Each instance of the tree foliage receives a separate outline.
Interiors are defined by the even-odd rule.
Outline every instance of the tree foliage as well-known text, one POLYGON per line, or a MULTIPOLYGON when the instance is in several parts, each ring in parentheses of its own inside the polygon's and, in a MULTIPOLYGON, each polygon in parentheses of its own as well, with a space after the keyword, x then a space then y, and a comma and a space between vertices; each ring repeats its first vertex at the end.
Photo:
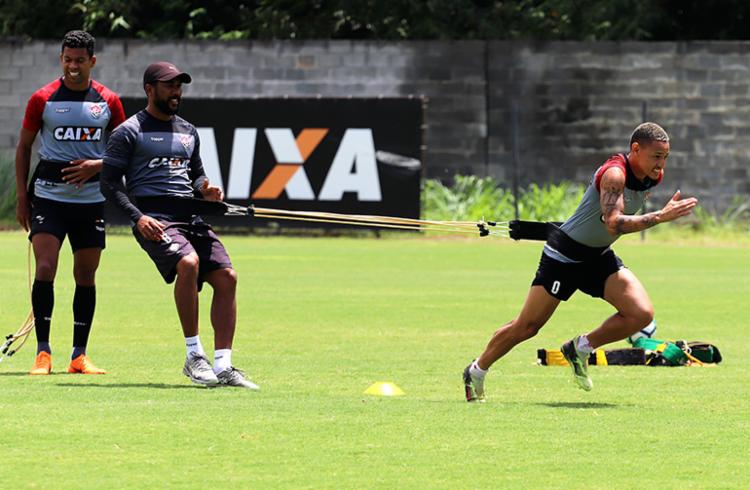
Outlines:
POLYGON ((750 39, 750 3, 743 0, 437 0, 180 0, 48 0, 40 4, 26 0, 0 0, 0 36, 28 38, 58 38, 71 29, 84 28, 97 36, 149 39, 359 39, 386 40, 422 39, 628 40, 750 39))

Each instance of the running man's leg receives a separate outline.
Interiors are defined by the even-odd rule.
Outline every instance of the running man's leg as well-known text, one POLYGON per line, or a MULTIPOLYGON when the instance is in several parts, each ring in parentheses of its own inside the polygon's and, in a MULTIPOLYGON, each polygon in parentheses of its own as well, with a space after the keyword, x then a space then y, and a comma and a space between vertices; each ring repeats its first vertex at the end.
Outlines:
POLYGON ((609 343, 621 340, 631 335, 650 323, 654 316, 654 309, 651 301, 645 289, 633 272, 626 268, 622 268, 608 277, 605 283, 604 299, 616 308, 617 312, 604 321, 601 326, 586 335, 591 346, 594 349, 609 343))
POLYGON ((588 374, 588 356, 595 349, 603 345, 625 338, 648 324, 653 318, 653 307, 649 298, 641 283, 631 271, 625 268, 621 268, 608 276, 604 283, 603 298, 617 309, 616 313, 604 321, 601 326, 586 335, 578 336, 564 344, 561 349, 563 355, 570 365, 576 382, 579 387, 587 391, 592 390, 593 384, 588 374))
POLYGON ((531 287, 521 311, 517 318, 507 323, 496 332, 479 358, 467 367, 464 371, 463 376, 466 400, 470 402, 484 402, 485 398, 484 385, 484 378, 489 367, 520 343, 534 336, 546 323, 554 312, 561 300, 550 295, 543 285, 535 285, 531 287))
POLYGON ((550 295, 543 286, 536 286, 531 287, 521 311, 517 318, 507 323, 496 331, 485 350, 477 360, 477 364, 482 370, 486 370, 518 344, 535 336, 551 317, 561 300, 550 295))

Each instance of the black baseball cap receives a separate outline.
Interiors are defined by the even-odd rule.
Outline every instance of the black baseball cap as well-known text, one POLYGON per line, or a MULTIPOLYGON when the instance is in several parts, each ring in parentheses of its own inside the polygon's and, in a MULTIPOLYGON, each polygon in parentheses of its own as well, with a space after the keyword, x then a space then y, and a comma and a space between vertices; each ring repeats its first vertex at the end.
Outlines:
POLYGON ((182 72, 173 64, 165 61, 161 61, 150 64, 146 69, 143 76, 143 84, 152 84, 158 81, 164 82, 179 79, 184 83, 188 84, 191 83, 192 79, 188 73, 182 72))

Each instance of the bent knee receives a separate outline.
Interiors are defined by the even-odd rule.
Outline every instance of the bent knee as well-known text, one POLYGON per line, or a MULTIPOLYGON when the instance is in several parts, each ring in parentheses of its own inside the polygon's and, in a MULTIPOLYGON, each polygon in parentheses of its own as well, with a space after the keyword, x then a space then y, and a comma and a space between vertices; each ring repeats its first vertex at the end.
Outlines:
POLYGON ((181 258, 177 264, 176 269, 178 275, 197 275, 199 270, 200 260, 198 256, 194 254, 190 254, 185 256, 181 258))
POLYGON ((224 289, 232 289, 236 288, 238 276, 235 270, 231 268, 225 268, 216 270, 211 273, 210 282, 214 287, 224 289))
POLYGON ((654 317, 654 310, 652 305, 645 305, 640 307, 636 308, 624 315, 627 319, 630 326, 637 330, 644 327, 653 321, 654 317))
POLYGON ((545 323, 533 320, 525 320, 525 321, 517 319, 514 323, 513 328, 517 338, 520 340, 526 340, 536 336, 539 331, 540 331, 544 324, 545 323))
POLYGON ((638 318, 638 322, 639 328, 643 328, 649 324, 654 320, 654 312, 652 307, 651 309, 642 311, 638 318))
POLYGON ((226 279, 225 280, 234 285, 236 285, 237 284, 238 276, 237 272, 233 269, 229 268, 221 269, 222 273, 222 277, 226 279))

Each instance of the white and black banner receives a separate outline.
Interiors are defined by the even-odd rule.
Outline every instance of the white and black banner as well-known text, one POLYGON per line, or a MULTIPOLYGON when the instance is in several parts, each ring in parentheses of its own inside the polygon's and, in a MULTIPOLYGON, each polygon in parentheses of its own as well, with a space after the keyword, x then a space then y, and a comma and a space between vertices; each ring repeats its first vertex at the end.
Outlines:
MULTIPOLYGON (((179 115, 196 126, 200 136, 202 161, 210 182, 223 188, 228 203, 282 209, 382 215, 420 218, 420 188, 422 148, 423 100, 418 98, 270 98, 244 99, 198 99, 184 97, 179 115)), ((248 223, 247 218, 229 217, 214 221, 220 225, 263 226, 263 219, 248 223)), ((126 113, 129 117, 145 107, 145 99, 122 98, 126 113)))

